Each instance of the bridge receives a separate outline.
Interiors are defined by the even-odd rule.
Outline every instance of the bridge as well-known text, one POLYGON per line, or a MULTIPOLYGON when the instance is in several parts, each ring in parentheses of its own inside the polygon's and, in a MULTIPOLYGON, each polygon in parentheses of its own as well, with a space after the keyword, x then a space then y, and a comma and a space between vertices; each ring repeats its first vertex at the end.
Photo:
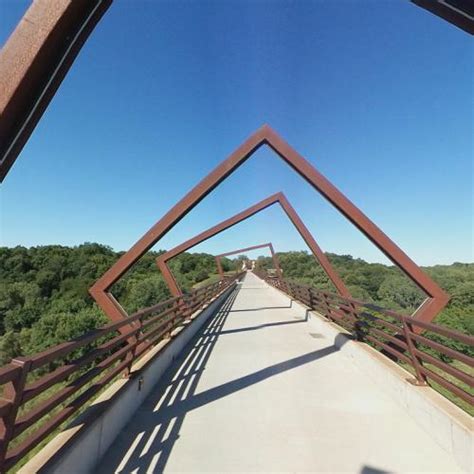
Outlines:
POLYGON ((112 323, 85 336, 32 357, 15 360, 0 371, 0 381, 6 388, 0 411, 6 435, 10 435, 10 448, 4 451, 3 471, 21 464, 32 450, 45 446, 19 470, 24 473, 41 472, 346 472, 369 473, 400 472, 470 472, 472 465, 472 418, 428 385, 428 380, 440 381, 445 389, 469 401, 473 398, 432 368, 438 366, 468 382, 471 377, 430 354, 430 347, 473 366, 473 359, 416 332, 415 326, 464 343, 472 343, 472 337, 376 307, 263 274, 245 272, 135 313, 125 321, 112 323), (42 367, 46 374, 28 383, 28 374, 42 367), (100 394, 77 418, 78 409, 100 394), (40 400, 33 408, 30 401, 36 396, 40 400), (73 420, 61 431, 57 431, 67 420, 73 420), (77 358, 80 347, 89 349, 77 358), (118 328, 127 326, 127 331, 120 335, 118 328))
MULTIPOLYGON (((397 472, 473 472, 473 442, 472 403, 474 338, 434 322, 451 298, 386 235, 342 193, 268 125, 263 125, 187 194, 105 272, 88 291, 110 322, 105 326, 39 353, 16 358, 0 369, 0 472, 53 473, 172 472, 314 472, 379 474, 397 472), (344 216, 413 281, 427 296, 414 314, 403 314, 355 299, 283 193, 274 194, 162 254, 156 262, 173 297, 129 315, 110 291, 134 264, 225 179, 264 145, 273 151, 344 216), (273 257, 275 273, 249 272, 223 273, 219 258, 232 252, 216 255, 220 280, 189 292, 182 291, 167 264, 168 260, 276 203, 281 206, 336 289, 335 294, 285 278, 271 243, 267 244, 273 257)), ((0 75, 6 85, 0 93, 0 182, 4 179, 37 124, 86 39, 108 9, 113 0, 62 1, 35 0, 0 54, 0 75)), ((461 2, 411 0, 470 33, 474 31, 472 10, 461 2)))
MULTIPOLYGON (((472 472, 473 443, 472 417, 467 413, 472 407, 474 337, 433 322, 449 301, 450 296, 359 209, 269 126, 263 125, 177 203, 91 286, 89 293, 111 322, 105 326, 37 354, 16 358, 0 370, 0 471, 73 473, 85 472, 364 472, 472 472), (146 252, 261 146, 268 146, 363 233, 426 294, 426 298, 413 314, 403 314, 353 298, 348 288, 284 194, 277 193, 228 218, 160 255, 156 262, 172 297, 129 315, 113 295, 112 288, 146 252), (300 234, 338 293, 332 293, 285 278, 271 243, 247 248, 269 247, 276 272, 237 272, 190 292, 183 292, 167 263, 181 253, 277 203, 300 234)), ((243 249, 216 255, 218 270, 220 257, 243 249)))
POLYGON ((474 337, 432 322, 448 303, 451 297, 358 208, 268 125, 262 126, 178 202, 89 288, 89 293, 110 321, 108 325, 37 354, 15 358, 0 370, 0 470, 19 469, 23 472, 227 472, 272 471, 351 472, 472 472, 472 417, 457 406, 472 408, 474 337), (342 279, 284 194, 279 192, 230 217, 160 255, 156 263, 173 297, 129 315, 112 293, 113 287, 151 248, 213 190, 262 146, 269 147, 349 220, 423 291, 427 297, 413 314, 402 314, 353 298, 342 279), (274 257, 275 273, 235 273, 191 292, 183 292, 167 264, 172 258, 277 203, 281 206, 338 292, 330 293, 285 278, 271 243, 266 244, 274 257))
POLYGON ((247 273, 243 280, 175 362, 118 438, 106 452, 96 472, 145 472, 150 469, 156 472, 255 472, 261 471, 364 472, 436 472, 456 472, 457 468, 454 462, 420 426, 366 373, 353 364, 337 342, 311 322, 305 309, 251 273, 247 273))

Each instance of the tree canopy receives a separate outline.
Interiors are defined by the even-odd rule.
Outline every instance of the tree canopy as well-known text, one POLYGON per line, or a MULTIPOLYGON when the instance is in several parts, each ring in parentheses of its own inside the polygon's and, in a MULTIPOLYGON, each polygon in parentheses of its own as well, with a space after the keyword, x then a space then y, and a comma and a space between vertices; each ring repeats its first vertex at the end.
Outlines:
MULTIPOLYGON (((113 251, 110 247, 94 243, 87 243, 74 247, 52 245, 27 248, 18 246, 14 248, 0 247, 0 363, 5 364, 12 357, 31 354, 82 334, 105 323, 106 319, 88 293, 88 289, 117 259, 122 253, 113 251)), ((406 314, 414 310, 424 298, 422 292, 403 274, 395 267, 378 264, 371 264, 348 255, 327 254, 330 260, 354 296, 406 314)), ((451 302, 438 318, 438 322, 470 334, 474 332, 474 264, 455 263, 447 266, 439 265, 423 269, 452 296, 451 302)), ((171 297, 155 262, 160 252, 149 252, 110 290, 129 313, 171 297)), ((204 253, 185 253, 170 261, 170 266, 180 286, 188 292, 195 284, 216 278, 217 269, 214 256, 204 253)), ((335 291, 323 270, 306 251, 278 253, 278 257, 285 277, 331 291, 335 291)), ((241 269, 243 256, 238 256, 233 259, 223 258, 222 265, 225 272, 241 269)), ((256 267, 269 269, 273 266, 271 257, 258 257, 256 267)))

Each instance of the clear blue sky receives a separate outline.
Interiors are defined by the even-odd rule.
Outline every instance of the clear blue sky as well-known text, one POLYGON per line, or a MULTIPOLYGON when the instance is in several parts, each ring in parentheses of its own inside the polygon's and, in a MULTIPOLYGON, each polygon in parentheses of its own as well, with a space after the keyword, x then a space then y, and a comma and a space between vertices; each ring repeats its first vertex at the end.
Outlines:
MULTIPOLYGON (((124 251, 197 182, 263 123, 268 123, 337 186, 418 263, 425 265, 473 260, 472 37, 407 1, 264 1, 168 2, 116 0, 89 40, 1 188, 1 245, 77 244, 93 240, 124 251)), ((166 249, 277 191, 284 191, 325 251, 349 253, 370 261, 384 261, 382 254, 298 176, 268 150, 261 150, 156 245, 166 249)), ((274 207, 195 249, 214 253, 271 241, 277 251, 306 248, 280 210, 274 207)), ((29 2, 0 0, 0 43, 4 42, 29 2)))

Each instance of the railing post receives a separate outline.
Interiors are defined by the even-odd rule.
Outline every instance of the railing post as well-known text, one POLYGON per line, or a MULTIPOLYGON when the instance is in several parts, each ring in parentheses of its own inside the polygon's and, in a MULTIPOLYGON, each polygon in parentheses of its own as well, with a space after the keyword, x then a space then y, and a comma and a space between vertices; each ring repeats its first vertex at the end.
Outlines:
POLYGON ((294 289, 294 284, 290 282, 289 285, 289 292, 290 296, 294 299, 297 299, 296 296, 294 289))
POLYGON ((185 294, 182 294, 176 302, 176 311, 182 313, 184 320, 188 319, 190 316, 192 312, 187 300, 186 302, 187 297, 188 298, 185 294))
POLYGON ((314 299, 314 295, 312 289, 310 289, 309 292, 309 306, 312 310, 316 310, 315 305, 314 299))
POLYGON ((189 320, 190 317, 193 311, 191 307, 190 299, 189 295, 182 295, 180 298, 178 306, 178 310, 183 314, 184 320, 189 320))
POLYGON ((17 415, 22 401, 24 389, 26 385, 28 375, 31 365, 31 361, 32 360, 20 357, 12 360, 11 364, 18 366, 20 371, 16 379, 6 384, 3 393, 3 398, 11 403, 11 407, 9 412, 1 418, 0 431, 0 472, 5 472, 4 465, 9 443, 13 435, 17 415))
POLYGON ((133 337, 127 338, 127 344, 133 345, 130 350, 126 353, 125 357, 128 363, 123 373, 123 378, 128 378, 130 375, 133 363, 136 357, 136 353, 139 347, 139 338, 141 334, 142 322, 141 316, 138 320, 136 320, 134 325, 138 326, 139 329, 133 337))
POLYGON ((408 322, 406 317, 402 317, 403 330, 408 349, 414 370, 416 379, 411 382, 415 385, 423 386, 427 385, 427 381, 425 375, 422 373, 421 368, 423 364, 422 360, 418 357, 415 352, 416 348, 416 344, 412 338, 410 333, 413 332, 412 324, 408 322))
POLYGON ((327 311, 326 317, 331 320, 333 319, 331 313, 331 309, 329 304, 327 295, 324 293, 322 293, 323 301, 326 308, 326 313, 327 311))

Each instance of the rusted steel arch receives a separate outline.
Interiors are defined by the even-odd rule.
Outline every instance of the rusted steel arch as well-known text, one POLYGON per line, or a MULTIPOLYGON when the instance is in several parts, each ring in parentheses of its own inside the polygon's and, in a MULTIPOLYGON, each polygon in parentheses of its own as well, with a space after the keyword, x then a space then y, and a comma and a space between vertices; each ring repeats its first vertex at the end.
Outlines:
POLYGON ((0 52, 0 182, 3 180, 24 146, 91 32, 111 4, 113 0, 34 0, 0 52))
MULTIPOLYGON (((168 264, 169 261, 193 247, 203 242, 246 219, 274 204, 281 202, 277 199, 275 202, 255 211, 248 215, 243 216, 247 211, 254 210, 255 205, 236 215, 241 215, 239 220, 232 222, 236 216, 226 220, 191 239, 168 251, 162 254, 156 259, 156 263, 170 292, 174 296, 182 296, 183 292, 172 272, 168 264), (221 226, 225 223, 228 223, 223 227, 221 226), (178 247, 180 251, 176 253, 178 247)), ((221 279, 224 279, 224 273, 220 262, 221 258, 230 255, 234 255, 251 250, 259 249, 268 247, 272 256, 273 264, 277 272, 278 278, 282 277, 280 263, 271 242, 266 244, 256 245, 220 254, 215 256, 217 270, 221 279)), ((319 256, 319 252, 326 257, 318 246, 315 250, 319 256)), ((255 206, 268 201, 265 199, 255 206)), ((308 231, 305 227, 301 232, 308 231)))
POLYGON ((224 278, 224 274, 221 263, 221 259, 228 256, 240 254, 244 252, 250 251, 263 248, 268 248, 270 252, 272 259, 274 267, 279 278, 283 277, 279 261, 274 249, 273 245, 270 241, 269 243, 262 244, 244 248, 235 250, 217 255, 216 254, 215 259, 219 275, 222 280, 224 278))
POLYGON ((109 318, 115 320, 122 318, 126 313, 108 291, 113 284, 124 275, 130 267, 203 199, 263 145, 267 145, 299 174, 350 221, 396 265, 427 294, 427 298, 412 315, 424 321, 432 321, 448 302, 450 297, 358 208, 304 158, 267 125, 264 125, 253 134, 188 193, 124 254, 116 262, 90 289, 90 293, 109 318))
POLYGON ((320 264, 334 285, 336 289, 342 296, 351 297, 349 291, 335 270, 330 263, 328 259, 283 193, 279 192, 261 201, 241 212, 229 218, 162 254, 157 259, 157 264, 173 296, 178 296, 182 294, 181 290, 170 270, 168 265, 168 261, 204 241, 230 228, 275 204, 279 204, 312 252, 315 258, 320 264))
POLYGON ((411 0, 411 2, 420 7, 449 22, 468 33, 474 36, 474 4, 468 0, 463 1, 431 0, 411 0))
MULTIPOLYGON (((0 52, 0 182, 2 182, 24 146, 71 66, 84 43, 113 1, 110 0, 34 0, 10 37, 0 52)), ((433 13, 474 35, 474 25, 472 8, 458 2, 454 7, 446 2, 439 0, 410 0, 415 4, 433 13)))

